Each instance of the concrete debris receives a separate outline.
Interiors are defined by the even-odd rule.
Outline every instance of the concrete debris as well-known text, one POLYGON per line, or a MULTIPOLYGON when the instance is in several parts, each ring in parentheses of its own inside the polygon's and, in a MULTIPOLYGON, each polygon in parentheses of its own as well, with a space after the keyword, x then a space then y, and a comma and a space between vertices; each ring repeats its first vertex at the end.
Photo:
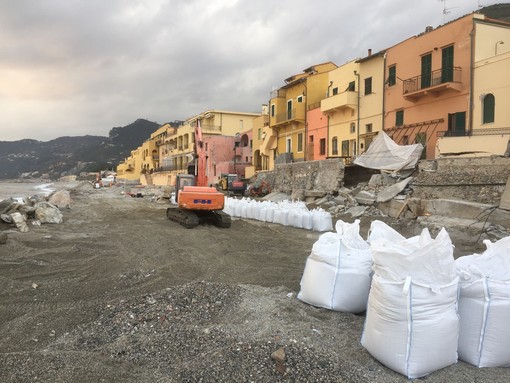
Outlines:
POLYGON ((53 205, 59 208, 60 209, 67 209, 71 208, 71 204, 72 200, 71 199, 70 192, 67 190, 59 190, 52 194, 49 199, 48 202, 53 205))
POLYGON ((8 237, 6 233, 0 232, 0 244, 6 244, 7 242, 8 237))
POLYGON ((376 201, 379 202, 386 202, 392 199, 404 190, 407 186, 413 179, 413 177, 409 177, 383 190, 377 194, 377 198, 376 201))
POLYGON ((0 221, 9 224, 14 224, 19 231, 24 233, 29 231, 29 224, 33 226, 39 226, 44 223, 56 223, 58 224, 63 222, 63 216, 59 209, 59 206, 63 208, 70 208, 71 200, 69 191, 63 190, 59 192, 54 193, 48 198, 58 204, 58 206, 51 203, 47 202, 45 197, 36 196, 28 198, 9 198, 4 200, 0 200, 0 221))
POLYGON ((54 223, 58 224, 63 222, 63 215, 57 207, 47 202, 41 202, 36 205, 35 218, 42 223, 54 223))
POLYGON ((361 190, 358 194, 355 195, 355 200, 360 204, 367 205, 371 205, 375 203, 376 199, 376 195, 370 192, 361 190))
POLYGON ((21 213, 17 212, 10 214, 12 220, 20 232, 24 233, 29 232, 29 229, 24 217, 21 213))
POLYGON ((367 209, 367 207, 365 206, 358 206, 354 207, 351 207, 344 213, 349 214, 354 218, 358 218, 362 216, 365 212, 367 209))

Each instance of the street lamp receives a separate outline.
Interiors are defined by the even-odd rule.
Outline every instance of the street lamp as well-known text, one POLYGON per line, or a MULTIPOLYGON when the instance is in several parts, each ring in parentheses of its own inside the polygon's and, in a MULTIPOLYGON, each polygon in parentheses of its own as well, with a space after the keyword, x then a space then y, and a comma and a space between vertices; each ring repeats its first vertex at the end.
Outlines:
POLYGON ((501 40, 501 41, 496 42, 495 45, 495 55, 497 55, 497 49, 499 44, 503 45, 504 43, 505 42, 501 40))

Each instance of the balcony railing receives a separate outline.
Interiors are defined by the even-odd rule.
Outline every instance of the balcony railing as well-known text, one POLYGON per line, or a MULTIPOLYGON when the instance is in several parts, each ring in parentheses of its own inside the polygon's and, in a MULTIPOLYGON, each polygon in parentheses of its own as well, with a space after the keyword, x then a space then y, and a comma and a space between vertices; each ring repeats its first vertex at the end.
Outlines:
POLYGON ((419 96, 426 93, 428 91, 432 92, 436 91, 440 91, 447 88, 452 88, 460 91, 460 88, 462 71, 460 67, 451 67, 449 68, 445 68, 433 71, 429 74, 412 77, 403 81, 403 91, 404 97, 408 97, 419 96), (449 86, 452 84, 457 84, 457 86, 449 86))
POLYGON ((275 117, 276 117, 276 124, 278 124, 292 121, 300 119, 304 119, 304 107, 302 108, 294 108, 285 112, 277 114, 275 117))
POLYGON ((286 96, 286 91, 282 89, 277 89, 279 90, 275 90, 270 93, 270 97, 271 99, 276 98, 285 98, 286 96))

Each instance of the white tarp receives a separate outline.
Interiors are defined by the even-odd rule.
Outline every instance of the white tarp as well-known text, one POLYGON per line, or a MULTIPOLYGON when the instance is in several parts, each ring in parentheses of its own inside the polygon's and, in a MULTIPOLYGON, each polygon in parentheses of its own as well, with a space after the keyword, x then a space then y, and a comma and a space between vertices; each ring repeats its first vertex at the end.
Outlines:
POLYGON ((367 168, 391 171, 397 171, 409 169, 413 169, 416 165, 424 148, 422 144, 404 145, 398 145, 385 133, 381 131, 370 145, 367 151, 359 156, 354 160, 354 164, 367 168))

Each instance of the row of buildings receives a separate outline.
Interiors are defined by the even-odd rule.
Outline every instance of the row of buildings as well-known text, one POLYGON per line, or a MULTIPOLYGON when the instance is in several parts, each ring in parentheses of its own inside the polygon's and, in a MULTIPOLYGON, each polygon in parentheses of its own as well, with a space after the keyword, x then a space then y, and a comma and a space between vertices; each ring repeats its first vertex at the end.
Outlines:
POLYGON ((127 180, 145 179, 147 183, 172 184, 176 173, 184 171, 193 149, 195 123, 200 119, 206 143, 208 180, 212 185, 222 173, 237 173, 244 178, 262 170, 272 170, 277 163, 342 158, 348 166, 354 157, 366 151, 378 133, 384 131, 399 145, 422 143, 425 148, 422 157, 428 159, 457 155, 485 156, 507 154, 510 135, 510 57, 510 24, 474 12, 437 28, 428 27, 421 33, 379 52, 368 51, 366 56, 338 65, 331 62, 314 65, 284 80, 284 85, 271 92, 269 102, 263 105, 261 113, 246 113, 212 110, 201 113, 179 124, 166 124, 159 129, 118 168, 118 177, 127 180))

